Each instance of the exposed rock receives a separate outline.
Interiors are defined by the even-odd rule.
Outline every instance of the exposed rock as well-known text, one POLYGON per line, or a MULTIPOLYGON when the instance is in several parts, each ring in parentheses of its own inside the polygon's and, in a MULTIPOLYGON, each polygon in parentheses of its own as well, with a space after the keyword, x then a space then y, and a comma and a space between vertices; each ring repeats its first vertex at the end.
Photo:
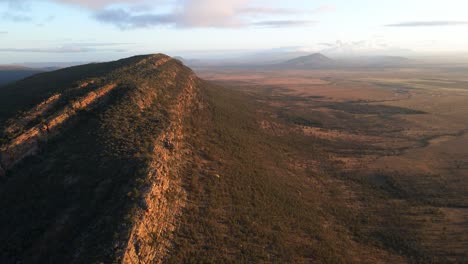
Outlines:
MULTIPOLYGON (((47 138, 58 132, 58 127, 62 125, 72 117, 75 116, 77 111, 88 107, 98 102, 99 99, 106 95, 118 85, 115 84, 110 84, 89 93, 63 109, 56 114, 48 118, 45 124, 39 124, 31 128, 8 143, 0 148, 1 159, 0 163, 4 168, 5 170, 9 169, 26 157, 37 154, 39 150, 40 141, 41 142, 47 141, 47 138)), ((57 100, 49 98, 50 99, 45 102, 57 100)), ((42 103, 41 106, 45 106, 49 104, 42 103)), ((45 107, 41 107, 42 110, 45 107)))
POLYGON ((78 85, 78 88, 84 88, 89 86, 95 83, 96 81, 94 80, 90 80, 92 81, 87 81, 82 83, 78 85))
POLYGON ((55 94, 44 101, 26 113, 18 120, 13 124, 4 129, 7 134, 14 134, 22 130, 28 123, 41 116, 42 116, 49 110, 54 106, 61 97, 61 95, 59 94, 55 94))
POLYGON ((191 153, 185 142, 185 137, 183 123, 183 117, 195 103, 196 93, 194 88, 195 82, 195 77, 191 76, 184 90, 177 99, 177 103, 172 108, 170 112, 171 125, 160 135, 157 141, 164 141, 164 147, 156 145, 153 151, 154 157, 147 178, 155 179, 150 188, 144 195, 145 203, 147 207, 141 210, 140 215, 133 225, 130 238, 128 241, 123 258, 123 263, 162 263, 167 252, 171 245, 170 241, 172 234, 176 227, 176 219, 180 213, 185 201, 185 196, 180 177, 174 176, 181 174, 180 170, 190 159, 191 153), (176 143, 178 147, 177 151, 173 151, 176 143))

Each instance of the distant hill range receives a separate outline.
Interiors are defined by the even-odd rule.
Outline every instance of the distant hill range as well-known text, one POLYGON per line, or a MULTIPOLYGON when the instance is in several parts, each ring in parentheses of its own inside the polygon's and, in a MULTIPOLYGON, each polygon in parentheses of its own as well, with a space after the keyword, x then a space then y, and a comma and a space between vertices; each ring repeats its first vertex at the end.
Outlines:
POLYGON ((303 56, 288 60, 282 63, 280 63, 281 66, 298 67, 302 67, 309 68, 334 66, 336 63, 335 61, 320 53, 314 53, 314 54, 303 56))
POLYGON ((47 69, 38 69, 25 67, 21 66, 11 65, 3 65, 5 66, 0 66, 0 85, 2 85, 19 80, 20 80, 33 75, 47 71, 47 69))
POLYGON ((376 68, 399 67, 405 66, 410 64, 411 60, 407 58, 398 56, 380 56, 358 57, 350 57, 346 58, 332 59, 320 53, 316 53, 308 55, 297 57, 273 65, 277 68, 304 69, 331 68, 348 68, 352 67, 365 68, 376 68))

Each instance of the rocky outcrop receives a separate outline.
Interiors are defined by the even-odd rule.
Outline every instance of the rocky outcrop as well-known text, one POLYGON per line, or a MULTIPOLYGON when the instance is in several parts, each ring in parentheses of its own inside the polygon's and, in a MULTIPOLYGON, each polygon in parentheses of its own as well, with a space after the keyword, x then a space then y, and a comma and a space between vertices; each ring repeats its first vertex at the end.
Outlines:
POLYGON ((91 81, 86 81, 79 84, 78 87, 79 88, 84 88, 96 83, 96 81, 94 80, 89 80, 91 81))
MULTIPOLYGON (((30 128, 0 148, 0 174, 5 174, 5 171, 11 168, 26 157, 37 154, 40 148, 41 143, 47 141, 47 139, 57 133, 60 127, 71 118, 77 114, 77 111, 91 107, 97 104, 101 98, 108 94, 112 90, 118 86, 115 84, 109 84, 90 92, 77 100, 66 106, 59 112, 49 117, 44 122, 30 128)), ((28 113, 27 119, 34 118, 43 114, 51 107, 51 105, 59 99, 60 95, 55 95, 39 105, 28 113)), ((18 121, 23 123, 26 117, 18 121)))
POLYGON ((172 60, 172 58, 167 56, 161 58, 161 55, 151 55, 153 56, 148 56, 144 59, 139 61, 137 65, 142 65, 150 63, 153 66, 157 68, 161 66, 171 60, 172 60))
POLYGON ((52 109, 57 102, 61 96, 60 94, 55 94, 44 101, 35 107, 31 110, 27 112, 12 124, 5 129, 5 134, 13 135, 19 133, 26 126, 31 122, 39 117, 43 116, 48 110, 52 109))
POLYGON ((190 162, 192 156, 190 148, 186 142, 186 135, 184 131, 184 118, 194 105, 197 97, 196 78, 193 74, 188 80, 185 88, 178 97, 175 104, 170 110, 170 124, 159 136, 154 147, 152 161, 150 165, 147 178, 151 180, 151 184, 143 195, 143 201, 144 206, 137 215, 134 220, 129 239, 122 258, 123 263, 161 263, 170 246, 172 234, 175 229, 177 216, 181 213, 181 209, 184 205, 186 196, 182 187, 180 175, 184 166, 190 162))
MULTIPOLYGON (((25 129, 28 124, 39 118, 44 118, 48 111, 52 110, 57 104, 59 100, 63 97, 62 94, 55 94, 45 100, 32 109, 21 115, 15 122, 8 126, 4 130, 5 135, 16 135, 25 129)), ((96 83, 95 79, 89 81, 85 81, 78 84, 77 87, 79 89, 88 87, 96 83)))

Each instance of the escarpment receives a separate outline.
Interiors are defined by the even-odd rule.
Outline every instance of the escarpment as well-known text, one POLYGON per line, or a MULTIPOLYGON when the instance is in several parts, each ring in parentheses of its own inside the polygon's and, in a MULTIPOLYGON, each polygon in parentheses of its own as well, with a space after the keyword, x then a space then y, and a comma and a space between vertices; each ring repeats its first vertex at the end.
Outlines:
MULTIPOLYGON (((198 93, 201 83, 192 71, 176 60, 162 54, 134 57, 110 63, 94 64, 71 68, 61 72, 52 72, 35 78, 34 83, 50 83, 54 88, 41 95, 19 99, 25 102, 18 107, 22 114, 3 112, 0 108, 0 117, 6 117, 8 121, 1 125, 1 173, 5 175, 0 183, 0 204, 3 213, 0 217, 0 236, 10 243, 0 245, 0 263, 21 262, 82 263, 159 263, 171 246, 171 236, 185 202, 182 181, 186 166, 192 161, 192 150, 186 139, 192 110, 200 106, 198 93), (60 89, 55 87, 59 84, 52 81, 59 75, 79 76, 60 89), (90 68, 101 75, 89 74, 90 68)), ((39 89, 31 84, 31 79, 16 83, 18 90, 39 89)))
POLYGON ((170 245, 170 239, 176 225, 176 220, 185 202, 185 194, 180 180, 185 166, 190 163, 193 155, 192 151, 185 140, 185 132, 184 121, 196 105, 197 98, 196 79, 195 75, 190 75, 187 81, 184 85, 184 89, 177 98, 175 103, 169 110, 169 116, 170 124, 159 136, 153 149, 152 159, 148 167, 147 178, 152 180, 142 197, 145 206, 139 210, 136 214, 128 242, 123 254, 123 263, 161 263, 170 245))

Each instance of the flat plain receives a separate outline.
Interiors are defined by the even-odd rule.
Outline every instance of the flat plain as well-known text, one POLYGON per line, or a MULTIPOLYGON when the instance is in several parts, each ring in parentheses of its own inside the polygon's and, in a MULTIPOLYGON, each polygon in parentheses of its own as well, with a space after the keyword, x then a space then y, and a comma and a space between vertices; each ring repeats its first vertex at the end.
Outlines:
POLYGON ((290 164, 315 174, 335 175, 329 179, 343 186, 340 195, 344 197, 346 206, 360 212, 368 220, 359 222, 359 236, 368 239, 378 241, 398 255, 417 256, 416 251, 436 262, 462 262, 468 260, 468 78, 466 65, 432 67, 427 65, 399 68, 378 68, 292 70, 284 69, 243 69, 239 67, 200 67, 195 69, 201 77, 234 90, 240 90, 253 96, 262 107, 260 111, 267 117, 259 124, 264 130, 278 137, 294 137, 305 152, 290 159, 290 164), (406 241, 404 246, 399 240, 406 241))

